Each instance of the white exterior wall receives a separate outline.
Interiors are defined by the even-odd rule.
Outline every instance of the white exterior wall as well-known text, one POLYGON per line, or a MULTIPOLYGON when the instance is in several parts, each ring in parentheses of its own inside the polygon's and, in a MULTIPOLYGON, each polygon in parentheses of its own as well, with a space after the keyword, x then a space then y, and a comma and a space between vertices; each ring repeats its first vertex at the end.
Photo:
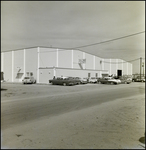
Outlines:
POLYGON ((100 72, 101 71, 95 70, 87 70, 73 69, 64 69, 66 68, 62 69, 64 68, 60 69, 62 68, 57 68, 56 71, 56 75, 57 77, 64 76, 80 77, 88 77, 88 73, 92 74, 91 75, 91 77, 95 77, 96 75, 97 72, 99 76, 100 72))
POLYGON ((123 75, 127 75, 127 62, 123 60, 123 75))
POLYGON ((103 60, 99 57, 95 56, 95 70, 102 70, 102 65, 101 60, 103 60))
POLYGON ((71 68, 72 68, 72 51, 70 50, 58 50, 58 67, 71 68))
POLYGON ((105 70, 109 70, 109 74, 111 75, 110 72, 110 59, 104 59, 104 68, 105 70))
POLYGON ((94 63, 93 65, 94 61, 94 56, 90 54, 86 53, 85 52, 86 64, 86 69, 93 69, 94 71, 94 63))
POLYGON ((14 60, 14 65, 13 69, 14 73, 14 82, 17 82, 22 81, 22 80, 24 76, 24 51, 22 50, 18 50, 20 51, 14 51, 14 58, 13 62, 14 60))
POLYGON ((79 61, 79 59, 83 59, 83 52, 75 50, 73 50, 73 68, 76 69, 74 68, 79 69, 81 69, 78 63, 79 61))
POLYGON ((37 75, 38 65, 38 49, 37 48, 34 48, 30 49, 26 49, 25 52, 25 59, 26 57, 25 66, 25 71, 28 72, 33 72, 33 75, 35 79, 37 79, 37 75))
POLYGON ((1 53, 1 72, 5 71, 3 70, 4 68, 4 53, 1 53))
POLYGON ((57 49, 45 48, 43 48, 39 47, 39 67, 50 67, 57 66, 57 49))
POLYGON ((12 82, 12 51, 10 52, 5 52, 4 55, 3 66, 4 76, 4 80, 10 82, 12 82))
POLYGON ((59 76, 63 75, 70 76, 88 77, 89 72, 91 77, 95 77, 97 72, 98 73, 98 77, 101 77, 103 73, 104 74, 117 74, 117 69, 122 70, 122 73, 126 75, 132 74, 132 64, 131 64, 119 59, 106 59, 95 56, 92 55, 81 51, 75 50, 65 50, 49 48, 36 47, 36 48, 27 49, 15 51, 5 52, 1 53, 1 66, 4 73, 4 78, 5 80, 10 82, 14 81, 15 82, 19 82, 23 80, 21 79, 25 76, 26 72, 33 72, 33 76, 37 79, 37 83, 48 83, 48 80, 54 76, 59 76), (86 59, 86 63, 82 64, 83 69, 79 64, 79 59, 86 59), (22 78, 18 78, 17 74, 19 69, 22 69, 18 72, 23 74, 22 78), (118 64, 120 63, 118 62, 124 62, 122 63, 118 64), (110 63, 105 63, 105 62, 109 62, 110 63))
POLYGON ((51 79, 55 76, 54 75, 53 69, 48 69, 44 68, 46 69, 39 69, 39 83, 49 83, 49 79, 51 79))

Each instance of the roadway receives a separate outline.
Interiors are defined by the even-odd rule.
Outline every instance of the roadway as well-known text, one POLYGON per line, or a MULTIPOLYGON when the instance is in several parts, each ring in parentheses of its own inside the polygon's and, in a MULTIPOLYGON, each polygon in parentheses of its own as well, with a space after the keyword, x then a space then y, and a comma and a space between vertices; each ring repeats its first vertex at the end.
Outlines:
MULTIPOLYGON (((1 88, 1 129, 4 136, 6 138, 6 134, 11 133, 12 130, 16 130, 18 126, 21 132, 20 136, 24 134, 26 129, 33 127, 36 122, 40 120, 43 125, 46 119, 55 118, 60 117, 58 116, 69 114, 73 112, 77 112, 95 107, 103 106, 103 104, 108 104, 111 102, 116 102, 115 100, 126 99, 130 97, 136 97, 141 95, 144 99, 145 89, 145 83, 137 83, 125 84, 113 85, 95 84, 91 84, 72 86, 63 86, 47 84, 27 84, 29 85, 6 83, 2 83, 1 88), (23 128, 20 126, 26 126, 23 128), (28 126, 29 123, 29 128, 28 126)), ((23 148, 21 147, 30 148, 37 148, 40 146, 32 146, 30 141, 25 142, 25 147, 21 141, 21 146, 17 147, 15 142, 10 144, 7 140, 4 142, 5 147, 7 144, 13 146, 10 148, 23 148)), ((68 148, 92 148, 84 145, 85 146, 68 146, 68 148)), ((67 148, 64 146, 60 145, 60 147, 56 147, 52 144, 51 146, 47 145, 42 148, 51 148, 54 146, 56 148, 67 148)), ((116 108, 120 107, 117 102, 116 108)), ((102 109, 103 112, 107 110, 102 109)), ((50 125, 51 129, 53 127, 50 125)))

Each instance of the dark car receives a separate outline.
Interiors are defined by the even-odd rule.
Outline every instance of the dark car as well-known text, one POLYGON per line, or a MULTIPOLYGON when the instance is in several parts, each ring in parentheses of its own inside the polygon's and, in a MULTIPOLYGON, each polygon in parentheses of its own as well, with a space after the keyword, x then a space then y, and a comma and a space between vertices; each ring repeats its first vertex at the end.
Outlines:
POLYGON ((49 83, 52 83, 54 85, 65 85, 63 86, 70 85, 76 85, 77 83, 75 82, 77 81, 70 77, 59 77, 49 80, 49 83))
POLYGON ((75 84, 81 84, 81 78, 79 77, 69 77, 69 78, 74 80, 75 82, 75 84))
POLYGON ((132 81, 135 82, 145 82, 145 77, 143 76, 142 75, 140 79, 140 76, 135 77, 137 78, 132 78, 132 81))
POLYGON ((130 84, 132 82, 132 78, 119 77, 119 78, 121 82, 121 83, 126 84, 130 84))

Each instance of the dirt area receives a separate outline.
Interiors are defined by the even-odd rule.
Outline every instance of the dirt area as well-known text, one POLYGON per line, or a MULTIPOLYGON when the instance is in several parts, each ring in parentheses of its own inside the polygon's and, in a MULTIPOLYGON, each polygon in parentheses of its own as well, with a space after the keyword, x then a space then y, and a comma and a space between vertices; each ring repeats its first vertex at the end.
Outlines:
POLYGON ((90 149, 145 149, 145 144, 139 141, 141 139, 145 137, 145 102, 144 95, 137 96, 127 98, 119 99, 114 101, 103 103, 99 105, 76 111, 74 111, 49 118, 45 117, 39 118, 39 119, 27 122, 24 124, 20 124, 11 128, 2 131, 1 135, 2 139, 2 148, 21 149, 25 148, 28 149, 90 149))

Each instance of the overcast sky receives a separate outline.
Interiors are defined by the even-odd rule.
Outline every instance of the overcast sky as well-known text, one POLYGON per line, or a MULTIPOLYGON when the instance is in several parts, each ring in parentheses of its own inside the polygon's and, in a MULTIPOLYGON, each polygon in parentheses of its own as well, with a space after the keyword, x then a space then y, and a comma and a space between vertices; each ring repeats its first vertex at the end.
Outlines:
MULTIPOLYGON (((126 61, 134 60, 141 57, 145 59, 145 1, 87 1, 1 1, 1 51, 20 49, 30 47, 41 46, 61 48, 73 48, 80 47, 79 49, 86 52, 90 53, 103 58, 117 58, 122 59, 126 61), (112 39, 116 39, 109 42, 103 43, 101 42, 112 40, 112 39), (120 38, 125 36, 127 38, 120 38)), ((137 70, 140 63, 135 63, 135 67, 137 64, 137 70)))

